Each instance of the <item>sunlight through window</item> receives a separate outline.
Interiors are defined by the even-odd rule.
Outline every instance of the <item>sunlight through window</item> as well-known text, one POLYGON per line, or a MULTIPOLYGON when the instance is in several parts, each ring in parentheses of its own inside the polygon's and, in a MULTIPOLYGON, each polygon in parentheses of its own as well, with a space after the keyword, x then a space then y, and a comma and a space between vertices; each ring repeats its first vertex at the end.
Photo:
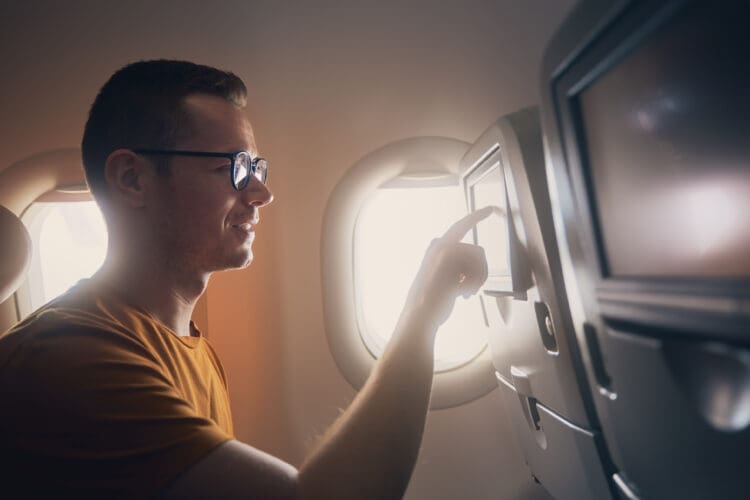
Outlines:
MULTIPOLYGON (((374 355, 379 357, 392 334, 410 286, 431 240, 443 234, 452 223, 467 214, 463 194, 459 186, 413 188, 383 188, 376 190, 364 205, 359 215, 355 230, 354 261, 354 278, 360 328, 365 344, 374 355)), ((438 331, 435 357, 436 371, 443 371, 458 367, 476 357, 486 345, 486 329, 479 299, 475 296, 468 299, 458 298, 451 316, 438 331)), ((471 233, 464 241, 470 241, 471 233)))
POLYGON ((107 237, 106 228, 101 214, 95 203, 91 202, 57 203, 41 203, 31 225, 34 250, 32 265, 30 272, 30 294, 32 310, 36 309, 65 291, 81 279, 91 276, 103 263, 107 246, 107 237))

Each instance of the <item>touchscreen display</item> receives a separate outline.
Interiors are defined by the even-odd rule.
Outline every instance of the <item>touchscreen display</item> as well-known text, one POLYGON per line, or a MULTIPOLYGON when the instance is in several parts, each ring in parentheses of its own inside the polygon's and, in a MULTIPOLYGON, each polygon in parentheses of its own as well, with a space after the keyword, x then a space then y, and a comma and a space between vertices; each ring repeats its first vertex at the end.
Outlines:
MULTIPOLYGON (((488 264, 488 273, 490 277, 509 276, 508 251, 508 235, 507 220, 503 211, 498 209, 487 218, 476 225, 477 244, 484 248, 488 264)), ((498 207, 505 206, 505 192, 503 176, 499 163, 495 163, 471 188, 472 197, 474 210, 480 209, 486 206, 494 206, 498 207)))

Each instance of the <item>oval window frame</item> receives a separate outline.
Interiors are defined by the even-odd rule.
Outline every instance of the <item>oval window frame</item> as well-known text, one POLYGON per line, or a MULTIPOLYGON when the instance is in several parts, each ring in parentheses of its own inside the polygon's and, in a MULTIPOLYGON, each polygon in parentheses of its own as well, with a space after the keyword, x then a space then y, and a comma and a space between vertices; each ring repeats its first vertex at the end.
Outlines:
MULTIPOLYGON (((472 144, 459 140, 443 137, 415 137, 388 144, 368 154, 352 166, 334 187, 324 212, 321 242, 321 279, 325 330, 330 350, 343 377, 357 390, 363 386, 377 360, 366 346, 359 329, 354 276, 354 237, 358 214, 370 193, 388 183, 428 183, 433 179, 449 176, 459 177, 460 161, 472 144)), ((492 391, 497 386, 488 348, 484 348, 476 357, 453 369, 434 373, 430 409, 450 408, 468 403, 492 391)))

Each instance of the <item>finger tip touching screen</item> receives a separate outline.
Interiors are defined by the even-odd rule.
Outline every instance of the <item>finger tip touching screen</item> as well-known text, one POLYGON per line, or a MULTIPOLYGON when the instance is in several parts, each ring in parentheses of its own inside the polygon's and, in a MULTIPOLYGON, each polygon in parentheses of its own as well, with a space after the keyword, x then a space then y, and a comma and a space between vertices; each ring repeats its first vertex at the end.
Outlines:
POLYGON ((525 249, 518 235, 523 233, 522 223, 516 215, 516 209, 510 210, 510 200, 517 199, 511 165, 512 161, 523 161, 524 156, 518 149, 518 141, 513 138, 513 128, 501 120, 486 131, 462 159, 461 177, 467 208, 475 213, 486 213, 485 217, 477 222, 472 232, 472 242, 484 249, 488 267, 488 278, 480 290, 485 294, 505 296, 524 296, 532 281, 525 256, 525 249))
POLYGON ((483 291, 512 291, 510 264, 508 223, 506 205, 506 197, 504 176, 500 161, 494 161, 484 165, 480 165, 465 177, 467 201, 470 209, 487 215, 475 225, 473 232, 473 243, 484 248, 488 266, 488 278, 482 288, 483 291))

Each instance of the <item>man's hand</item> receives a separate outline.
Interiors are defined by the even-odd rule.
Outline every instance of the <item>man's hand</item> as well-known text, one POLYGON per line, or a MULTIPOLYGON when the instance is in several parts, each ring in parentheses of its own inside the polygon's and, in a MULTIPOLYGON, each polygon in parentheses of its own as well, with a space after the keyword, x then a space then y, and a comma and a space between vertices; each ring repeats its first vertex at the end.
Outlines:
POLYGON ((493 207, 486 207, 469 214, 452 225, 442 237, 433 240, 428 248, 420 268, 409 292, 402 316, 425 322, 433 335, 439 326, 449 317, 454 305, 456 297, 460 294, 466 297, 477 292, 487 278, 488 269, 484 251, 481 247, 460 242, 470 230, 497 209, 493 207))

